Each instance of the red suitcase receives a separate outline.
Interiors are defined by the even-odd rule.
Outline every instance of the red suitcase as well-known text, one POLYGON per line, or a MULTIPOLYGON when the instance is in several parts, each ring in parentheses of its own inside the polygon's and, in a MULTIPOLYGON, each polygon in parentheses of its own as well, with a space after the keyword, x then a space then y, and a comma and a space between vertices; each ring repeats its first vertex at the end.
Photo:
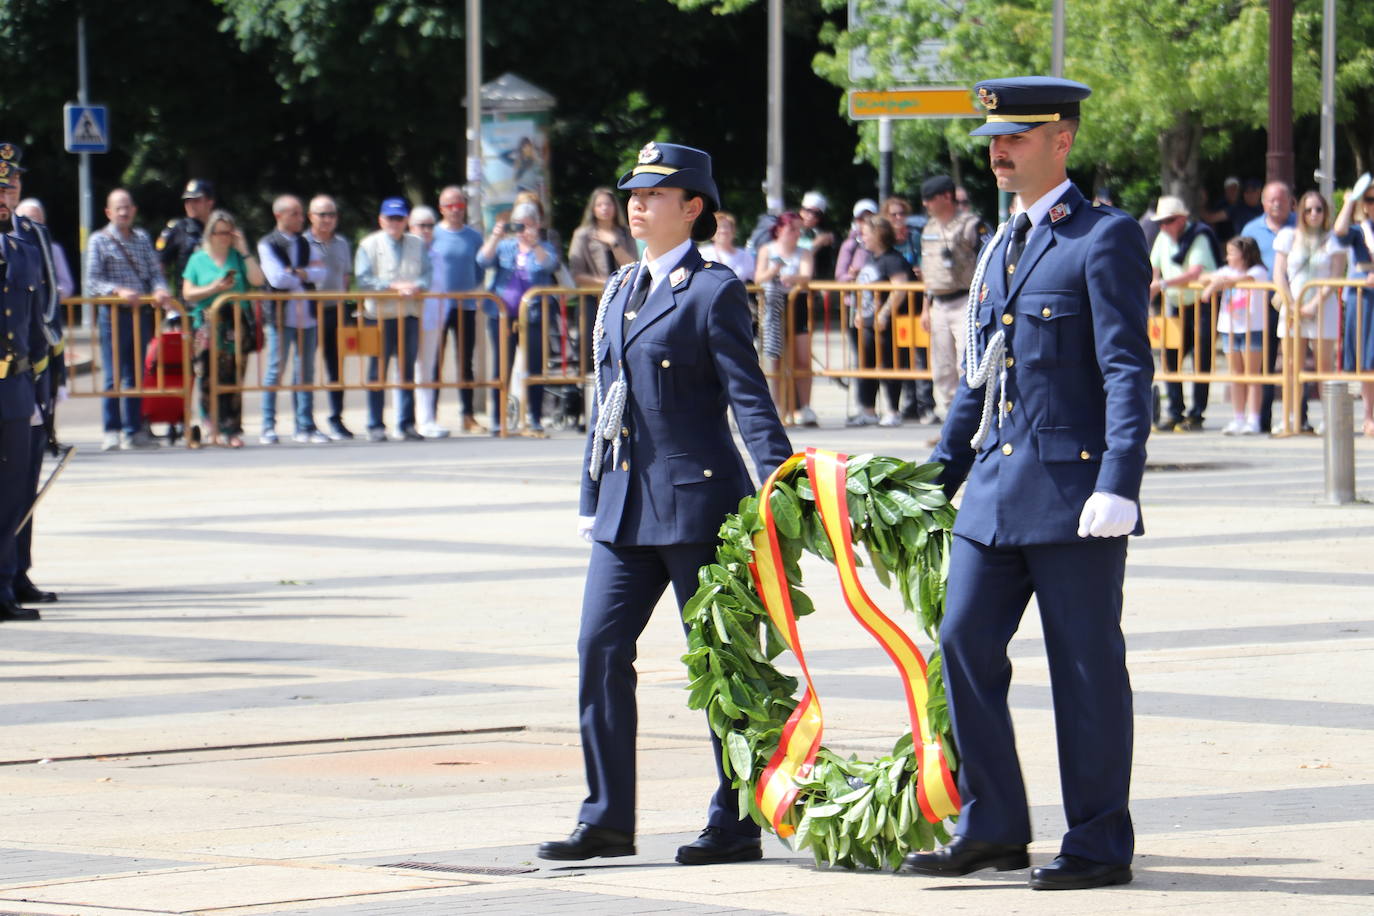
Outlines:
MULTIPOLYGON (((183 365, 183 348, 184 334, 179 331, 160 332, 149 344, 146 352, 141 388, 181 388, 185 383, 187 367, 183 365), (162 353, 162 375, 159 386, 158 361, 162 353)), ((166 423, 178 425, 184 421, 185 397, 178 395, 171 396, 143 397, 142 402, 142 415, 148 423, 166 423)))

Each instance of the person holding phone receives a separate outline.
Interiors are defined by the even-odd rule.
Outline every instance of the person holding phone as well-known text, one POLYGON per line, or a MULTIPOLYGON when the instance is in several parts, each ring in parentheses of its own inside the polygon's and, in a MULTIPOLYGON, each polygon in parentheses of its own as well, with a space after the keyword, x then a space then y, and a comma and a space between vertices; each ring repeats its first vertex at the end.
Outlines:
MULTIPOLYGON (((560 261, 556 249, 541 237, 542 222, 537 207, 531 203, 521 203, 499 221, 476 256, 478 264, 482 269, 496 268, 490 289, 501 298, 508 318, 509 341, 505 369, 510 372, 520 340, 518 323, 519 305, 526 290, 534 287, 557 285, 553 275, 560 261)), ((529 338, 524 345, 527 373, 537 374, 541 372, 543 349, 541 345, 542 308, 533 307, 528 310, 529 338)), ((542 414, 543 386, 529 386, 524 435, 543 439, 542 414)), ((500 367, 502 331, 500 314, 495 304, 489 300, 482 303, 488 317, 488 330, 492 348, 491 366, 500 367)), ((499 436, 503 411, 499 391, 493 391, 491 432, 499 436)))
MULTIPOLYGON (((247 349, 238 346, 239 339, 255 333, 250 305, 245 302, 236 303, 241 313, 236 322, 231 304, 211 312, 214 302, 225 292, 246 292, 265 283, 264 274, 233 217, 226 210, 215 210, 209 215, 200 247, 191 254, 183 271, 181 293, 189 308, 193 339, 193 364, 200 392, 199 413, 203 427, 209 425, 210 334, 216 334, 215 370, 219 384, 241 385, 245 370, 247 349)), ((209 432, 211 444, 242 448, 242 398, 240 394, 222 394, 218 406, 218 428, 209 432)))

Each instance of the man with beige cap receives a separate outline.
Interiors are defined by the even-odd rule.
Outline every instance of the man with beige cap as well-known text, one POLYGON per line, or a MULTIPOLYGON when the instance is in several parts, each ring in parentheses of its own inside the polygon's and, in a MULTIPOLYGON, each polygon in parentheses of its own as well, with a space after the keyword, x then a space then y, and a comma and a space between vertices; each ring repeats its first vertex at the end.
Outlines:
MULTIPOLYGON (((1165 372, 1176 373, 1184 357, 1192 353, 1194 370, 1198 373, 1211 372, 1214 345, 1211 329, 1211 312, 1206 303, 1201 303, 1197 292, 1185 289, 1204 274, 1214 272, 1218 267, 1209 226, 1191 219, 1189 209, 1182 199, 1167 194, 1159 199, 1152 218, 1160 230, 1150 254, 1153 276, 1150 291, 1152 304, 1162 290, 1164 294, 1163 314, 1168 318, 1176 318, 1181 340, 1166 339, 1163 357, 1165 372)), ((1210 386, 1205 382, 1193 382, 1192 408, 1184 415, 1183 387, 1181 382, 1166 382, 1167 405, 1155 427, 1162 431, 1189 432, 1202 430, 1210 386)))

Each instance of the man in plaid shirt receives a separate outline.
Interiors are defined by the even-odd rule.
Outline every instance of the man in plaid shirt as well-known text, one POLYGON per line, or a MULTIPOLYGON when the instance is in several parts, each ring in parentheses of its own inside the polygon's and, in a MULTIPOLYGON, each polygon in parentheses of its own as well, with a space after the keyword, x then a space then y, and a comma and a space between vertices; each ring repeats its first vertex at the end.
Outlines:
MULTIPOLYGON (((117 296, 136 308, 119 307, 115 326, 118 332, 118 367, 122 389, 138 387, 138 366, 158 323, 150 306, 138 307, 140 297, 150 295, 159 306, 166 306, 172 301, 148 235, 132 225, 137 209, 129 192, 117 188, 108 195, 105 213, 110 223, 90 237, 87 256, 87 296, 117 296)), ((103 450, 157 447, 143 426, 140 398, 106 398, 103 403, 103 450)), ((114 369, 111 306, 101 305, 98 311, 99 340, 105 392, 114 389, 114 369)))

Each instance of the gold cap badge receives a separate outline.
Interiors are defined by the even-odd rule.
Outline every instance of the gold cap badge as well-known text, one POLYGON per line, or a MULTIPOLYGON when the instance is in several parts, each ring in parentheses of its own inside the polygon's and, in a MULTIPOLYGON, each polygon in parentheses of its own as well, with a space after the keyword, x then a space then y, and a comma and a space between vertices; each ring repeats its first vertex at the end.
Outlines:
POLYGON ((17 153, 16 149, 12 143, 7 142, 0 145, 0 160, 8 161, 14 159, 17 153))
POLYGON ((999 104, 999 99, 996 93, 991 91, 984 87, 978 89, 978 95, 980 103, 989 110, 996 110, 999 104))

